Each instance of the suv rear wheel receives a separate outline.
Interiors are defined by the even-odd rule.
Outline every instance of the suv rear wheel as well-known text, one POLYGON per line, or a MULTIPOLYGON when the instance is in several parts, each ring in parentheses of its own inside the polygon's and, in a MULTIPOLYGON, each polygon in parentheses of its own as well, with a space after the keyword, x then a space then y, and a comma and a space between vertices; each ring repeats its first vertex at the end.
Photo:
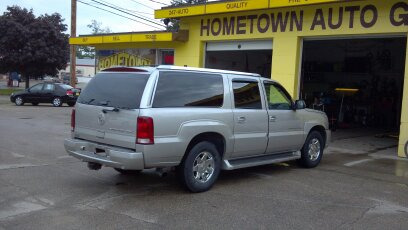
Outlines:
POLYGON ((61 98, 57 97, 55 97, 52 102, 53 106, 56 107, 60 107, 62 104, 61 98))
POLYGON ((214 144, 204 141, 195 145, 189 152, 181 164, 177 168, 178 176, 182 185, 186 187, 189 191, 194 192, 203 192, 209 190, 213 185, 217 179, 219 175, 221 168, 221 158, 214 144))
POLYGON ((317 166, 320 162, 323 154, 324 147, 324 143, 322 135, 318 132, 317 131, 313 131, 309 133, 309 134, 301 151, 301 159, 298 160, 299 164, 304 167, 308 168, 312 168, 317 166))

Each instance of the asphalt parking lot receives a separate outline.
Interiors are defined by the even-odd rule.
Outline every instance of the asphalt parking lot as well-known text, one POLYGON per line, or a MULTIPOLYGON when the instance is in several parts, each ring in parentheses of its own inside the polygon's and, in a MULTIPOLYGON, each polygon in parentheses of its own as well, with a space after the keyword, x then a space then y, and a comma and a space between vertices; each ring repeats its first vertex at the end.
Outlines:
POLYGON ((232 171, 224 171, 213 189, 205 193, 191 194, 180 188, 175 177, 172 173, 163 178, 150 169, 138 175, 121 175, 107 167, 95 172, 87 169, 86 164, 67 155, 63 147, 63 140, 70 135, 70 107, 55 108, 48 105, 18 107, 9 103, 7 97, 1 97, 0 102, 0 229, 205 229, 406 229, 408 225, 408 160, 395 158, 395 140, 389 139, 378 140, 368 134, 349 136, 343 136, 339 133, 323 158, 321 165, 314 169, 301 169, 292 162, 232 171))

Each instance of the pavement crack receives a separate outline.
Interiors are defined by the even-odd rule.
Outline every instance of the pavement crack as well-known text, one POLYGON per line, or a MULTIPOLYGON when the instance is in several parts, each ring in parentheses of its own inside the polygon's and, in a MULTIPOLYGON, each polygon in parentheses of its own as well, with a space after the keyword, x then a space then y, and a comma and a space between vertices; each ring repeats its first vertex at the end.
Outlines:
POLYGON ((346 221, 342 223, 334 229, 339 229, 343 227, 344 226, 349 225, 351 226, 355 224, 364 218, 369 211, 370 213, 370 210, 374 209, 378 206, 380 205, 378 204, 376 204, 372 206, 365 209, 360 216, 359 216, 355 219, 350 222, 351 221, 346 221))

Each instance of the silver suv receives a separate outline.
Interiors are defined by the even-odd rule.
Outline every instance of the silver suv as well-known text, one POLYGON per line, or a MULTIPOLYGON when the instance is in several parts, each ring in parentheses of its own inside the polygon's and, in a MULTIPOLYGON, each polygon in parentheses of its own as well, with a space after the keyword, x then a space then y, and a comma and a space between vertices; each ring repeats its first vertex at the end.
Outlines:
POLYGON ((218 70, 169 66, 161 66, 154 68, 134 67, 118 67, 107 69, 96 75, 82 92, 72 113, 71 119, 72 137, 65 140, 65 149, 71 155, 88 163, 89 169, 99 169, 103 166, 111 167, 122 173, 136 172, 145 169, 175 167, 181 182, 191 192, 201 192, 210 189, 218 177, 221 170, 229 170, 293 160, 297 160, 303 166, 309 168, 317 166, 321 160, 324 148, 329 144, 330 134, 327 116, 323 112, 306 109, 303 101, 293 102, 286 90, 279 83, 255 74, 218 70))

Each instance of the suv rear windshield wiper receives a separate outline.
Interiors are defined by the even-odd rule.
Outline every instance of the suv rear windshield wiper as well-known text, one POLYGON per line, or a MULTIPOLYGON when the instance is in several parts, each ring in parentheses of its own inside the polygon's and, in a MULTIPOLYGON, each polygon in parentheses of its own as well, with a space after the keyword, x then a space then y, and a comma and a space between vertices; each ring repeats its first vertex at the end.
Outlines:
POLYGON ((133 108, 125 107, 114 107, 111 109, 102 109, 103 114, 104 113, 111 112, 119 112, 121 109, 126 110, 130 110, 133 108))

